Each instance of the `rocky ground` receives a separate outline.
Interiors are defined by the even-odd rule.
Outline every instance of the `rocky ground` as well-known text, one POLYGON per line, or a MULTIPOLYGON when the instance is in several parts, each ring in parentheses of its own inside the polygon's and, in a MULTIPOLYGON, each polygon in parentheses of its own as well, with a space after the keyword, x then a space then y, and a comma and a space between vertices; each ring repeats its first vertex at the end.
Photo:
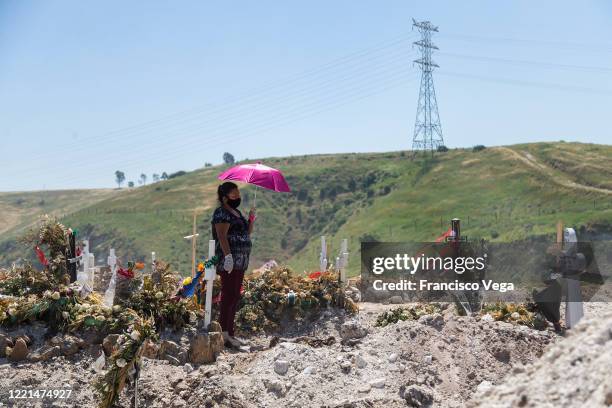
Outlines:
POLYGON ((602 313, 598 315, 592 314, 584 319, 572 330, 568 332, 567 338, 548 349, 541 359, 530 365, 514 367, 512 374, 496 387, 485 387, 476 394, 471 406, 476 407, 587 407, 592 408, 612 406, 612 310, 604 310, 599 303, 602 313))
MULTIPOLYGON (((439 314, 422 316, 418 321, 406 321, 375 328, 374 323, 380 312, 397 305, 363 304, 356 318, 340 312, 327 311, 317 321, 293 331, 290 327, 279 336, 259 336, 250 339, 251 352, 224 351, 213 364, 192 364, 186 356, 185 335, 165 335, 165 352, 156 359, 145 358, 137 388, 129 386, 122 396, 121 406, 129 406, 136 393, 139 407, 329 407, 460 407, 468 405, 481 407, 542 406, 602 406, 610 391, 602 379, 609 378, 611 351, 612 313, 607 305, 587 309, 586 314, 592 318, 577 328, 565 339, 551 331, 538 331, 512 324, 457 316, 451 306, 439 314)), ((37 335, 36 328, 31 328, 29 333, 23 332, 33 350, 52 347, 47 356, 12 363, 0 357, 0 406, 96 406, 91 382, 97 375, 92 366, 104 347, 68 337, 51 338, 43 342, 37 335), (49 400, 8 401, 6 390, 24 388, 56 388, 66 386, 74 390, 69 400, 49 400)), ((107 340, 106 348, 113 347, 107 340)))

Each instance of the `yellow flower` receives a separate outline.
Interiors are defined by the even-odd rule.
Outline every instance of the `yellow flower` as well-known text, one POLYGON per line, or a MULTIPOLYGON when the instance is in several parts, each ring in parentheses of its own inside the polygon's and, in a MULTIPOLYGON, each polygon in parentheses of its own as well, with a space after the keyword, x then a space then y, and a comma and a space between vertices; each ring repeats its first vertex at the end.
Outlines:
POLYGON ((53 292, 53 295, 52 293, 51 297, 53 300, 58 300, 60 297, 60 293, 56 291, 57 292, 53 292))

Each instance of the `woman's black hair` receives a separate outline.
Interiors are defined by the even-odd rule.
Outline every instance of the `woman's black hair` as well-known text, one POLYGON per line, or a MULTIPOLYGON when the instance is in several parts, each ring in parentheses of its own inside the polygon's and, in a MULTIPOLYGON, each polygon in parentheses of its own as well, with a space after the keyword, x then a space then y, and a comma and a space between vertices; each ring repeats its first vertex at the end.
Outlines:
POLYGON ((219 185, 217 191, 219 203, 223 204, 223 200, 222 202, 223 197, 227 196, 231 191, 238 188, 238 187, 235 183, 231 182, 224 182, 223 184, 219 185))

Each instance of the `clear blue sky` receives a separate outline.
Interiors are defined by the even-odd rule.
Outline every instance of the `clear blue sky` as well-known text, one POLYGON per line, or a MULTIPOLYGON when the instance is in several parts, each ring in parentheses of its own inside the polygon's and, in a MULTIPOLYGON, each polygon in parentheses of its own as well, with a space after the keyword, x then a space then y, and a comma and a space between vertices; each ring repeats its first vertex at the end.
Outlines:
POLYGON ((434 40, 441 50, 434 58, 441 68, 434 76, 445 140, 447 146, 496 145, 551 140, 611 143, 612 57, 612 2, 606 1, 302 1, 165 2, 147 1, 6 1, 0 1, 0 147, 3 175, 0 179, 0 191, 96 187, 114 187, 114 170, 124 170, 129 180, 137 180, 138 175, 196 169, 206 162, 219 163, 224 151, 232 152, 238 159, 331 152, 407 150, 411 145, 418 89, 418 72, 411 62, 417 56, 410 44, 415 38, 410 18, 428 19, 441 28, 434 40))

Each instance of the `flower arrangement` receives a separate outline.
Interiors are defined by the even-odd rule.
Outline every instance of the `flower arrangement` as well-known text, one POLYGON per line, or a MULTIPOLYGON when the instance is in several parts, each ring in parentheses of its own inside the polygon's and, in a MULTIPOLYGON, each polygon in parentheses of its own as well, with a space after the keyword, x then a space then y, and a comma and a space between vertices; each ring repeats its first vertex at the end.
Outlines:
POLYGON ((489 315, 496 321, 501 321, 523 325, 539 330, 544 330, 547 326, 546 320, 538 312, 537 305, 534 303, 519 304, 500 302, 489 304, 485 304, 482 309, 481 315, 489 315))
POLYGON ((390 324, 394 324, 400 321, 417 320, 422 316, 436 313, 440 313, 445 309, 442 305, 435 303, 429 304, 422 304, 406 307, 401 306, 381 313, 377 318, 375 325, 379 327, 384 327, 390 324))
POLYGON ((351 314, 357 312, 357 307, 351 299, 345 296, 342 286, 339 282, 337 273, 328 271, 320 273, 316 276, 299 276, 286 267, 279 267, 259 273, 246 276, 243 283, 244 291, 236 318, 238 327, 244 332, 253 332, 275 330, 283 319, 298 320, 305 318, 328 306, 336 306, 344 309, 351 314))
POLYGON ((154 323, 152 319, 147 319, 137 316, 133 322, 118 339, 119 349, 111 355, 109 363, 110 367, 103 377, 98 379, 95 384, 95 388, 100 397, 99 408, 111 408, 118 400, 119 396, 130 376, 136 373, 146 341, 157 341, 157 335, 154 323))

